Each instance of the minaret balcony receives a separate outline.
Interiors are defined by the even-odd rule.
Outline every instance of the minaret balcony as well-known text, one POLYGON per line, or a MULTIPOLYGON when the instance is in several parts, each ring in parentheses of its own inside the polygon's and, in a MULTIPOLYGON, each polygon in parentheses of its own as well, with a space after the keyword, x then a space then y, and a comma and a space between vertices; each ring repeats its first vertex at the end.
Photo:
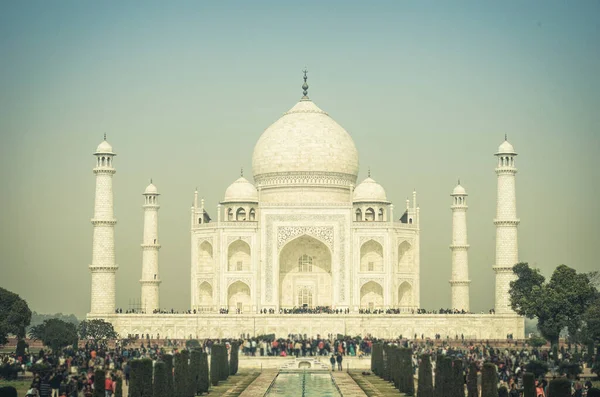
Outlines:
POLYGON ((504 220, 502 220, 494 219, 494 225, 499 226, 509 227, 516 226, 520 223, 520 219, 504 220))
POLYGON ((96 174, 114 174, 116 173, 116 169, 109 167, 103 166, 105 167, 99 167, 93 168, 93 172, 96 174))
POLYGON ((469 244, 452 244, 448 247, 452 250, 468 250, 470 246, 469 244))
POLYGON ((114 226, 117 222, 117 220, 115 219, 110 220, 102 219, 95 219, 93 218, 89 221, 91 221, 92 225, 97 226, 114 226))
POLYGON ((161 248, 161 245, 159 244, 142 244, 139 246, 141 246, 143 250, 157 250, 161 248))
POLYGON ((92 273, 99 273, 116 272, 118 268, 118 265, 93 265, 93 264, 88 266, 92 273))

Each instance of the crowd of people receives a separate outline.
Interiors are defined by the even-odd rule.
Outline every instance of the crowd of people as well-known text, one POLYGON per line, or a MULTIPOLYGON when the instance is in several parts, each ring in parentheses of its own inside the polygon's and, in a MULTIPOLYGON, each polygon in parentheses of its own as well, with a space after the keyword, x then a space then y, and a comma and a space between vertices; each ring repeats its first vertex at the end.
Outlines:
MULTIPOLYGON (((534 360, 547 363, 552 376, 558 376, 558 363, 575 363, 583 366, 586 356, 579 350, 563 346, 556 354, 548 348, 535 348, 522 341, 507 340, 493 346, 484 341, 468 341, 461 335, 460 341, 421 339, 415 333, 414 338, 399 338, 384 341, 368 337, 356 338, 331 335, 311 337, 297 334, 278 339, 271 335, 253 337, 247 336, 236 338, 242 356, 297 357, 315 356, 330 360, 333 370, 337 366, 339 370, 344 357, 369 357, 374 343, 382 342, 413 348, 413 368, 416 375, 421 356, 425 354, 431 355, 434 373, 437 356, 448 356, 462 360, 466 371, 473 362, 480 370, 484 362, 492 362, 497 366, 499 385, 505 385, 511 392, 510 397, 518 397, 523 385, 523 377, 528 363, 534 360)), ((129 360, 137 358, 149 358, 157 361, 163 354, 175 352, 187 346, 192 347, 191 341, 161 340, 157 342, 139 339, 131 341, 119 341, 113 345, 89 343, 76 349, 70 348, 64 350, 58 355, 47 354, 43 350, 36 354, 30 353, 18 357, 14 354, 3 356, 3 363, 18 363, 24 369, 34 369, 36 373, 32 382, 29 395, 44 397, 56 396, 75 397, 90 397, 95 384, 94 369, 104 369, 107 375, 103 383, 107 397, 111 396, 116 386, 115 380, 120 376, 126 384, 129 378, 129 360)), ((230 351, 234 339, 209 339, 195 342, 194 346, 210 354, 214 343, 224 343, 230 351)), ((574 396, 583 397, 591 385, 576 378, 573 381, 574 396)), ((541 377, 536 383, 541 393, 547 388, 547 380, 541 377)))

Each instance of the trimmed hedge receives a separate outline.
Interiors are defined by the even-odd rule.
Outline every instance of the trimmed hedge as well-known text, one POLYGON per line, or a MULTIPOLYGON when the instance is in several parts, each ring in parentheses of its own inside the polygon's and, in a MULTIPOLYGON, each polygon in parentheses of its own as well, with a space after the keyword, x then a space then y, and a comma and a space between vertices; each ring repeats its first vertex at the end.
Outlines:
POLYGON ((168 379, 167 368, 166 364, 162 361, 158 361, 155 363, 154 370, 153 397, 170 397, 167 390, 168 384, 168 379))
POLYGON ((464 388, 464 384, 463 365, 462 360, 454 359, 452 365, 452 396, 457 397, 465 397, 464 388))
POLYGON ((488 362, 484 363, 482 371, 482 384, 481 397, 498 397, 498 392, 497 385, 498 381, 497 377, 496 368, 494 364, 488 362))
POLYGON ((421 361, 419 365, 418 380, 418 384, 417 397, 434 397, 433 382, 432 367, 431 362, 431 358, 429 354, 422 354, 421 357, 421 361))
POLYGON ((202 351, 201 355, 200 368, 200 372, 198 386, 198 395, 209 391, 210 382, 209 379, 208 354, 202 351))
POLYGON ((548 395, 554 397, 571 397, 571 381, 566 378, 558 378, 550 381, 548 395))
POLYGON ((383 377, 384 365, 383 350, 383 346, 381 343, 377 343, 372 346, 371 368, 374 374, 380 377, 383 377))
POLYGON ((226 345, 222 344, 220 348, 219 358, 220 360, 219 366, 220 376, 219 380, 223 381, 227 380, 229 376, 230 369, 229 368, 228 353, 226 345))
POLYGON ((165 363, 165 369, 167 376, 167 390, 170 396, 174 396, 173 370, 173 356, 169 354, 167 354, 162 356, 161 360, 165 363))
POLYGON ((213 387, 218 386, 220 377, 219 362, 219 352, 218 354, 219 349, 218 345, 213 345, 211 349, 210 372, 210 382, 213 387))
POLYGON ((501 386, 498 390, 498 397, 508 397, 509 395, 508 389, 504 386, 501 386))
POLYGON ((174 358, 174 397, 189 397, 189 384, 188 369, 189 353, 187 350, 183 350, 176 354, 174 358))
POLYGON ((234 375, 237 374, 238 370, 238 364, 239 358, 238 360, 239 352, 239 344, 237 341, 233 341, 231 345, 230 361, 229 370, 230 375, 234 375))
POLYGON ((535 383, 535 379, 534 374, 527 372, 523 374, 523 397, 536 397, 535 383))
POLYGON ((192 392, 191 396, 195 396, 198 392, 199 384, 201 360, 202 351, 195 349, 190 352, 189 376, 191 381, 190 383, 192 387, 192 392))
POLYGON ((401 354, 401 360, 403 356, 403 374, 402 376, 403 380, 401 383, 403 386, 405 395, 409 396, 413 396, 415 391, 414 388, 414 376, 412 364, 412 349, 408 348, 405 348, 403 353, 401 354))
POLYGON ((443 357, 440 353, 436 357, 434 380, 434 396, 444 396, 443 391, 443 384, 442 363, 443 357))
POLYGON ((94 371, 94 391, 93 396, 96 397, 104 397, 105 395, 105 384, 106 374, 104 370, 98 369, 94 371))
POLYGON ((467 377, 467 397, 479 397, 477 381, 478 370, 476 362, 471 362, 469 366, 467 377))
POLYGON ((115 393, 115 397, 123 397, 123 381, 122 377, 118 376, 116 382, 115 393))

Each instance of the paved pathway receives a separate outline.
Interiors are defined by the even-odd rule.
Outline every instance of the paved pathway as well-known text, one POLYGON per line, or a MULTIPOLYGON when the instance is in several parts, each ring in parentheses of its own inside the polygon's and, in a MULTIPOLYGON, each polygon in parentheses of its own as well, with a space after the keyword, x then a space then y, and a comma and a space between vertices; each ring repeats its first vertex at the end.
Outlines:
POLYGON ((355 372, 351 371, 349 375, 358 385, 368 397, 394 397, 405 396, 405 394, 400 392, 389 382, 385 381, 373 374, 365 376, 360 372, 355 372))
POLYGON ((367 395, 359 386, 350 376, 347 372, 339 371, 335 372, 332 372, 332 376, 341 393, 343 397, 367 397, 367 395))
POLYGON ((279 371, 270 369, 271 370, 265 370, 249 385, 246 388, 239 396, 242 397, 253 397, 264 396, 268 389, 271 384, 277 375, 279 371))

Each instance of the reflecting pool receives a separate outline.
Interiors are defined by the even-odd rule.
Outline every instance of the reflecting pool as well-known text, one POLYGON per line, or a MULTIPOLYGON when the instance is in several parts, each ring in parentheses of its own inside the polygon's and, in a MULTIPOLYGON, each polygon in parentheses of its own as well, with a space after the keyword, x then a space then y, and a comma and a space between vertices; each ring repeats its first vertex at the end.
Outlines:
POLYGON ((287 373, 283 372, 278 374, 275 380, 267 392, 266 396, 273 397, 341 397, 341 395, 333 382, 333 380, 328 372, 317 373, 313 372, 297 372, 287 373))

